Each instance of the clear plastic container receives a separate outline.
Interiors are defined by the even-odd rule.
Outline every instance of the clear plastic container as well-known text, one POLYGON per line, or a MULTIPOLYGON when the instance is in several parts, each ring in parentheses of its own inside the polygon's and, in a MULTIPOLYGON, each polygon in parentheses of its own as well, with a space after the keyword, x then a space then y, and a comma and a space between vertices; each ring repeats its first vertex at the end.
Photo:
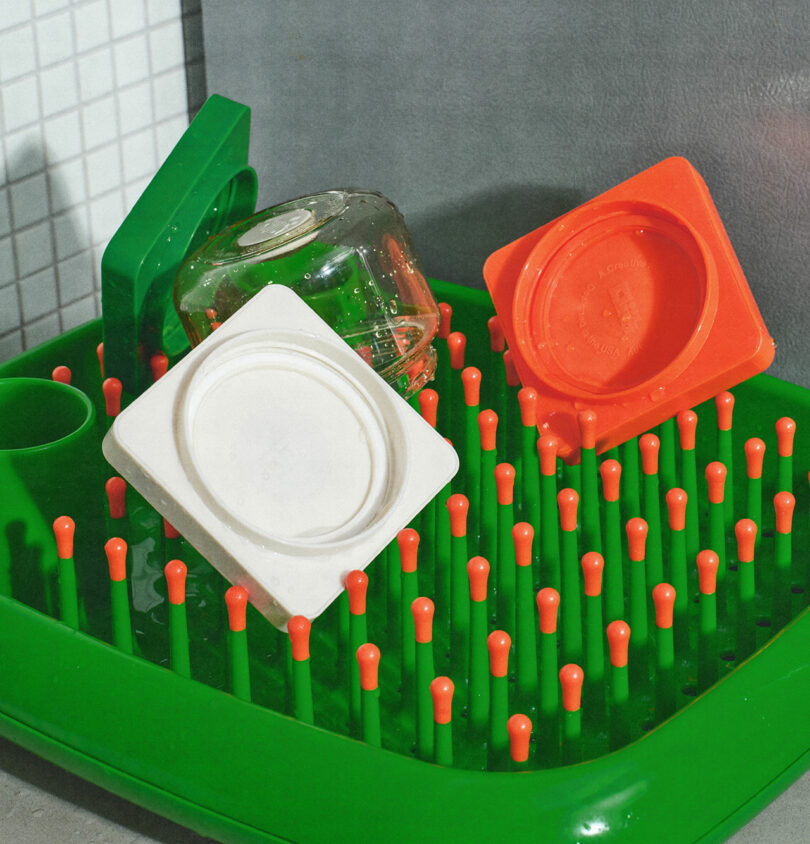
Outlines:
POLYGON ((292 289, 393 387, 403 396, 410 396, 434 376, 436 357, 431 343, 438 329, 440 312, 420 267, 401 214, 391 202, 375 192, 335 190, 286 202, 256 214, 212 237, 182 264, 175 282, 173 302, 192 345, 196 346, 249 299, 269 284, 281 284, 292 289))

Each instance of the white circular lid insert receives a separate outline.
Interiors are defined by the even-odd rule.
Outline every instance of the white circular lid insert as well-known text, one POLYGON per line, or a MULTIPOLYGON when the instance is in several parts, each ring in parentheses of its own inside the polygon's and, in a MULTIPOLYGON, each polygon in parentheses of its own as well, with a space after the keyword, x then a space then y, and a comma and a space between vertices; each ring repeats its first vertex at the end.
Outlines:
POLYGON ((191 379, 184 400, 177 430, 180 448, 187 454, 186 468, 201 497, 235 530, 251 534, 263 543, 301 550, 328 550, 345 541, 353 540, 373 523, 390 492, 389 437, 379 406, 343 366, 333 365, 334 346, 310 334, 303 345, 300 333, 258 330, 230 339, 209 355, 191 379))

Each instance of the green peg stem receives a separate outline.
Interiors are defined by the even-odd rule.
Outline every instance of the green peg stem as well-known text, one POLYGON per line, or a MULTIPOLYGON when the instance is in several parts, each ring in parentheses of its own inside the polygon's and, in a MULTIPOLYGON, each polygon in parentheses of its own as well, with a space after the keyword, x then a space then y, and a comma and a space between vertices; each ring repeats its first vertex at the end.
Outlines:
MULTIPOLYGON (((458 518, 459 522, 451 538, 452 599, 451 616, 451 663, 454 671, 460 676, 464 676, 469 660, 469 635, 470 613, 469 584, 467 572, 468 554, 468 545, 465 531, 466 507, 466 498, 458 494, 450 499, 450 505, 455 505, 457 514, 451 512, 451 519, 458 518)), ((464 684, 462 683, 459 690, 462 695, 462 708, 464 701, 464 684)))
POLYGON ((430 690, 430 684, 435 675, 433 649, 433 641, 424 642, 416 641, 416 715, 417 737, 417 751, 420 758, 429 762, 434 756, 434 741, 433 708, 430 690))
POLYGON ((355 615, 350 613, 350 624, 349 653, 351 662, 350 695, 350 715, 351 721, 356 727, 359 723, 361 715, 360 672, 355 655, 357 650, 367 639, 367 625, 365 613, 355 615))
POLYGON ((503 770, 506 766, 509 748, 509 738, 507 729, 508 711, 508 678, 504 676, 495 676, 490 673, 490 701, 489 742, 488 747, 489 753, 488 770, 503 770))
POLYGON ((602 546, 597 477, 597 465, 595 449, 588 449, 582 448, 581 453, 582 512, 583 541, 585 550, 602 552, 602 546))
POLYGON ((436 524, 437 535, 436 540, 436 562, 434 568, 434 594, 436 599, 437 617, 434 623, 434 628, 439 639, 444 642, 449 642, 451 609, 451 582, 452 562, 450 517, 446 504, 451 494, 451 486, 448 482, 436 500, 437 507, 436 524))
POLYGON ((434 758, 435 764, 445 767, 452 767, 453 759, 452 722, 448 721, 447 723, 434 723, 434 747, 435 745, 434 758))
POLYGON ((559 529, 557 507, 557 482, 555 474, 542 474, 541 479, 541 503, 542 527, 540 540, 541 548, 541 582, 559 591, 561 586, 561 572, 559 538, 559 529))
POLYGON ((686 516, 686 554, 688 560, 694 561, 700 548, 697 472, 695 448, 682 450, 682 465, 681 463, 683 488, 687 495, 686 516))
POLYGON ((170 659, 170 664, 173 671, 181 676, 189 678, 190 674, 189 645, 186 608, 185 602, 181 603, 170 603, 169 609, 170 659))
POLYGON ((623 478, 621 498, 623 516, 625 521, 633 517, 641 517, 639 474, 639 456, 638 437, 633 437, 621 445, 623 478))
POLYGON ((778 455, 778 491, 782 491, 793 492, 793 456, 792 455, 778 455))
POLYGON ((675 712, 675 706, 674 641, 673 627, 657 627, 657 663, 656 686, 656 721, 663 721, 675 712))
POLYGON ((491 574, 493 586, 498 583, 497 576, 498 520, 496 487, 494 474, 497 463, 497 455, 495 449, 481 451, 481 489, 480 512, 480 541, 479 545, 482 555, 493 565, 491 574))
POLYGON ((718 429, 718 461, 726 467, 726 482, 723 508, 725 529, 730 530, 733 525, 734 517, 734 484, 733 461, 733 442, 732 429, 726 430, 718 429))
POLYGON ((361 689, 362 697, 361 701, 362 707, 362 730, 363 740, 365 743, 375 747, 381 747, 380 693, 379 688, 373 689, 361 689))
POLYGON ((485 738, 489 716, 489 660, 487 638, 487 580, 491 573, 487 560, 482 557, 473 557, 469 562, 467 567, 470 590, 470 656, 468 673, 470 693, 470 727, 474 736, 485 738))
POLYGON ((561 594, 562 616, 562 653, 564 662, 579 662, 582 656, 582 620, 579 575, 579 566, 576 529, 570 530, 561 529, 562 561, 562 583, 561 594))
POLYGON ((497 598, 497 617, 499 626, 512 636, 516 635, 515 623, 516 611, 516 575, 515 556, 512 532, 514 524, 514 508, 511 500, 507 503, 498 503, 498 563, 496 570, 498 578, 497 589, 495 594, 497 598))
POLYGON ((620 487, 622 468, 618 461, 613 458, 608 458, 599 466, 602 479, 602 493, 604 501, 605 521, 604 589, 605 595, 605 610, 608 623, 624 617, 624 577, 622 541, 621 532, 620 487))
MULTIPOLYGON (((537 532, 540 528, 540 518, 539 463, 535 446, 537 433, 535 425, 523 425, 521 431, 522 469, 522 485, 523 519, 529 523, 537 532)), ((537 545, 535 544, 534 561, 538 563, 539 557, 537 545)))
POLYGON ((563 758, 564 764, 570 765, 580 761, 582 752, 581 744, 582 722, 582 713, 581 709, 570 711, 564 709, 562 713, 562 730, 563 758))
POLYGON ((713 590, 710 594, 700 593, 699 663, 698 668, 699 691, 704 691, 716 682, 718 677, 717 630, 717 605, 716 594, 713 590))
MULTIPOLYGON (((472 502, 481 502, 481 483, 482 461, 480 437, 478 423, 479 405, 472 406, 464 405, 464 465, 463 469, 465 481, 464 492, 472 502)), ((474 537, 478 537, 480 528, 478 508, 474 508, 469 515, 468 533, 474 537)))
POLYGON ((251 701, 251 693, 248 650, 246 629, 236 631, 228 629, 227 633, 229 657, 230 686, 233 696, 246 701, 251 701))
POLYGON ((659 480, 657 473, 642 473, 643 481, 644 507, 644 516, 648 526, 648 535, 646 549, 646 556, 649 580, 653 585, 664 581, 661 529, 659 480))
POLYGON ((724 502, 709 502, 709 527, 710 539, 709 546, 718 556, 719 563, 717 575, 718 584, 724 584, 726 577, 726 556, 725 507, 724 502))
POLYGON ((470 662, 469 673, 470 699, 470 726, 477 732, 484 736, 487 725, 489 713, 489 695, 487 637, 487 600, 471 600, 470 607, 470 662))
POLYGON ((292 659, 293 705, 293 713, 295 718, 303 723, 314 724, 314 714, 312 692, 310 659, 298 660, 292 659))
POLYGON ((660 449, 660 474, 665 491, 678 486, 676 463, 676 448, 675 419, 670 417, 659 425, 660 449))
POLYGON ((530 565, 516 565, 516 589, 517 593, 516 618, 517 639, 516 643, 517 657, 517 686, 519 698, 532 708, 536 705, 535 701, 538 686, 537 649, 535 633, 532 569, 530 565))
POLYGON ((79 608, 75 564, 72 556, 67 558, 58 558, 58 588, 60 615, 62 622, 75 630, 79 630, 79 608))
POLYGON ((630 736, 630 727, 628 714, 629 690, 629 673, 628 664, 620 666, 611 666, 611 696, 610 719, 611 745, 612 750, 618 749, 628 743, 630 736))
POLYGON ((113 642, 116 647, 129 654, 133 654, 133 640, 130 610, 130 603, 128 583, 126 579, 110 581, 111 593, 111 606, 113 642))
POLYGON ((582 470, 580 462, 571 462, 563 461, 563 483, 565 488, 574 489, 580 496, 582 488, 582 470))

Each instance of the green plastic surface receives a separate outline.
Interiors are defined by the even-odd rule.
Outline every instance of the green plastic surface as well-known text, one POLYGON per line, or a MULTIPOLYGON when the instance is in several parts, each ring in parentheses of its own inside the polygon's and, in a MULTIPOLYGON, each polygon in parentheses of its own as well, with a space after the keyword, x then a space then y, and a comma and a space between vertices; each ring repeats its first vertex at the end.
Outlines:
POLYGON ((161 349, 173 362, 188 349, 188 341, 172 305, 172 289, 176 271, 185 256, 212 234, 254 212, 257 188, 255 172, 248 165, 250 110, 217 94, 209 98, 106 248, 102 263, 105 355, 110 373, 115 373, 129 393, 135 394, 147 387, 149 375, 148 363, 150 355, 161 349))

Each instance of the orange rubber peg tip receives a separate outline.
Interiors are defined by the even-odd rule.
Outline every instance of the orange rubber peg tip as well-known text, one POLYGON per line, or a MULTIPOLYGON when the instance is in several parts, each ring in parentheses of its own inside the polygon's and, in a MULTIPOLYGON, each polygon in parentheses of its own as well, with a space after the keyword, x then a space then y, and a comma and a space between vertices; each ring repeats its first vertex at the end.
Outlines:
POLYGON ((766 447, 764 441, 759 438, 754 437, 747 440, 744 447, 746 458, 746 465, 747 477, 751 479, 761 478, 766 447))
POLYGON ((500 321, 497 315, 489 318, 487 323, 489 331, 491 350, 496 353, 500 353, 504 351, 505 347, 505 335, 500 321))
POLYGON ((717 416, 717 423, 718 429, 726 431, 732 428, 734 401, 734 397, 729 391, 724 391, 715 396, 715 401, 717 416))
POLYGON ((449 677, 443 676, 438 676, 430 683, 430 691, 433 702, 434 722, 438 724, 446 724, 450 723, 452 716, 452 702, 454 691, 454 686, 453 682, 449 677))
POLYGON ((666 583, 659 583, 652 589, 652 595, 655 608, 656 627, 663 629, 671 628, 673 624, 673 617, 674 605, 676 597, 676 591, 674 587, 666 583))
POLYGON ((604 500, 614 502, 619 500, 621 472, 622 472, 621 464, 616 459, 607 459, 600 464, 600 473, 602 480, 604 500))
POLYGON ((785 457, 793 454, 793 445, 796 427, 795 421, 789 417, 782 417, 775 423, 775 427, 777 436, 777 448, 779 456, 785 457))
POLYGON ((795 497, 790 492, 784 491, 777 493, 774 497, 774 503, 776 522, 776 531, 784 535, 792 532, 792 523, 795 506, 795 497))
POLYGON ((503 357, 506 381, 507 385, 511 387, 520 387, 520 379, 515 365, 514 358, 510 349, 506 349, 503 353, 503 357))
POLYGON ((562 530, 567 531, 575 531, 577 524, 577 511, 579 500, 578 494, 575 489, 565 488, 560 491, 557 496, 558 505, 560 516, 560 525, 562 530))
POLYGON ((532 562, 532 546, 534 535, 534 530, 531 524, 524 522, 520 522, 515 524, 512 530, 512 534, 515 550, 516 564, 520 566, 530 566, 532 562))
POLYGON ((52 380, 58 382, 68 385, 70 385, 72 376, 70 368, 63 365, 61 365, 54 368, 52 372, 52 380))
POLYGON ((639 440, 639 448, 641 453, 642 467, 642 472, 646 475, 652 475, 658 473, 658 460, 660 449, 660 440, 656 435, 648 433, 641 436, 639 440))
POLYGON ((234 632, 238 632, 246 629, 246 615, 248 600, 248 594, 246 589, 237 585, 228 588, 225 593, 225 600, 228 616, 229 629, 234 632))
POLYGON ((528 716, 518 713, 511 715, 507 722, 507 730, 509 737, 511 759, 515 762, 525 762, 528 760, 532 727, 532 723, 528 716))
POLYGON ((708 488, 708 497, 710 502, 716 504, 724 502, 724 488, 727 472, 725 465, 718 461, 713 461, 707 465, 705 472, 708 488))
POLYGON ((559 672, 559 678, 562 690, 562 703, 563 707, 566 711, 573 712, 579 710, 581 705, 581 693, 584 677, 584 673, 581 667, 572 663, 563 666, 559 672))
POLYGON ((434 390, 430 388, 424 388, 418 395, 418 400, 421 416, 431 427, 436 428, 438 402, 439 398, 438 393, 434 390))
POLYGON ((214 331, 221 327, 222 323, 223 322, 217 321, 212 321, 210 324, 211 330, 214 331))
POLYGON ((418 597, 411 603, 411 611, 414 619, 415 641, 419 643, 430 643, 432 640, 432 628, 435 609, 434 603, 430 598, 424 597, 418 597))
POLYGON ((677 418, 677 423, 679 431, 679 435, 680 445, 683 450, 690 450, 695 448, 696 430, 698 419, 697 414, 691 410, 685 410, 678 413, 677 418))
POLYGON ((170 560, 164 568, 164 571, 167 582, 168 590, 168 596, 170 603, 177 605, 185 603, 185 587, 187 571, 186 565, 181 560, 170 560))
POLYGON ((115 417, 120 413, 121 409, 122 384, 120 380, 116 378, 108 378, 103 381, 102 386, 105 402, 105 409, 107 417, 115 417))
POLYGON ((559 594, 556 589, 549 587, 545 587, 538 592, 536 599, 539 616, 539 628, 541 633, 550 634, 555 633, 557 629, 558 613, 560 598, 559 594))
POLYGON ((602 576, 604 568, 604 558, 600 553, 593 551, 585 553, 581 560, 584 582, 584 592, 586 596, 592 597, 599 596, 602 590, 602 576))
POLYGON ((521 417, 521 424, 525 427, 532 427, 536 426, 537 391, 531 387, 522 387, 518 393, 518 399, 521 417))
POLYGON ((492 410, 488 409, 481 411, 478 415, 478 422, 480 434, 480 441, 481 449, 485 451, 493 451, 496 447, 496 438, 498 422, 498 415, 492 410))
POLYGON ((755 545, 757 530, 757 525, 753 520, 745 518, 738 521, 735 527, 735 531, 737 542, 737 557, 739 562, 752 562, 754 559, 755 545))
POLYGON ((103 380, 105 374, 104 367, 104 351, 103 342, 97 345, 96 350, 97 357, 99 362, 100 373, 103 380))
POLYGON ((344 584, 349 597, 349 610, 351 615, 363 615, 366 611, 366 602, 368 582, 368 577, 362 570, 353 570, 348 573, 344 580, 344 584))
POLYGON ((559 440, 551 434, 545 434, 537 440, 537 449, 539 457, 541 474, 548 476, 556 474, 556 464, 559 445, 559 440))
POLYGON ((166 538, 171 539, 177 539, 180 537, 180 533, 163 517, 164 534, 166 538))
POLYGON ((414 529, 410 528, 406 528, 397 533, 397 542, 400 554, 401 570, 408 573, 417 571, 417 560, 420 538, 419 533, 414 529))
POLYGON ((295 615, 288 622, 288 635, 290 640, 292 659, 298 662, 304 661, 310 659, 310 651, 309 647, 311 626, 311 622, 304 616, 300 615, 295 615))
POLYGON ((713 551, 707 549, 699 552, 696 559, 699 581, 699 591, 703 594, 709 595, 715 593, 716 589, 716 578, 719 565, 719 556, 713 551))
POLYGON ((126 566, 127 544, 123 539, 117 537, 113 537, 106 542, 104 547, 108 562, 109 574, 111 580, 116 581, 121 581, 126 579, 126 566))
POLYGON ((217 316, 217 310, 209 307, 210 308, 206 308, 204 312, 206 317, 209 321, 211 320, 215 320, 217 316))
POLYGON ((168 370, 169 364, 169 360, 165 353, 161 351, 158 351, 150 357, 150 361, 149 362, 153 380, 155 382, 165 375, 168 370))
POLYGON ((508 505, 513 503, 513 499, 515 476, 515 469, 510 463, 500 463, 495 468, 494 473, 496 485, 496 491, 498 504, 503 505, 508 505))
POLYGON ((687 494, 683 489, 677 488, 673 488, 668 491, 666 495, 666 502, 668 510, 669 529, 676 531, 680 531, 685 529, 686 510, 688 498, 687 494))
POLYGON ((463 333, 455 331, 449 334, 447 338, 447 343, 449 351, 451 368, 455 370, 463 370, 464 364, 466 345, 466 337, 463 333))
POLYGON ((629 557, 631 561, 641 561, 645 559, 646 545, 646 541, 648 533, 648 526, 646 521, 639 517, 633 517, 626 523, 626 530, 628 541, 628 547, 629 557))
POLYGON ((70 516, 61 516, 56 519, 53 524, 53 529, 57 546, 57 554, 60 559, 71 559, 73 556, 73 548, 75 529, 75 522, 70 516))
POLYGON ((467 530, 467 518, 469 510, 469 501, 467 497, 460 493, 454 493, 447 500, 446 505, 449 512, 451 532, 452 537, 462 537, 466 536, 467 530))
POLYGON ((441 302, 438 305, 440 317, 438 332, 438 337, 442 339, 447 339, 451 331, 452 314, 453 310, 451 306, 447 303, 441 302))
POLYGON ((378 688, 378 672, 381 655, 378 647, 371 643, 366 643, 357 648, 356 655, 359 667, 361 688, 367 691, 372 691, 378 688))
POLYGON ((578 412, 577 417, 580 433, 580 443, 582 448, 589 449, 594 449, 596 446, 596 436, 597 416, 594 410, 587 409, 578 412))
POLYGON ((462 370, 461 377, 464 394, 464 398, 465 404, 469 407, 477 407, 480 402, 481 372, 476 366, 467 366, 462 370))
POLYGON ((487 560, 480 556, 475 556, 469 560, 467 567, 470 589, 470 594, 471 600, 480 602, 485 600, 487 595, 487 581, 490 570, 490 566, 487 560))
POLYGON ((117 519, 123 518, 126 514, 126 483, 123 478, 114 475, 105 482, 105 489, 108 500, 110 518, 117 519))
POLYGON ((608 625, 606 631, 610 655, 610 661, 612 666, 617 668, 626 666, 628 662, 628 651, 631 634, 631 630, 628 624, 622 620, 615 620, 608 625))
POLYGON ((508 670, 508 661, 511 644, 511 639, 508 633, 500 630, 496 630, 489 634, 487 641, 487 645, 489 653, 490 674, 494 677, 506 677, 508 670))

